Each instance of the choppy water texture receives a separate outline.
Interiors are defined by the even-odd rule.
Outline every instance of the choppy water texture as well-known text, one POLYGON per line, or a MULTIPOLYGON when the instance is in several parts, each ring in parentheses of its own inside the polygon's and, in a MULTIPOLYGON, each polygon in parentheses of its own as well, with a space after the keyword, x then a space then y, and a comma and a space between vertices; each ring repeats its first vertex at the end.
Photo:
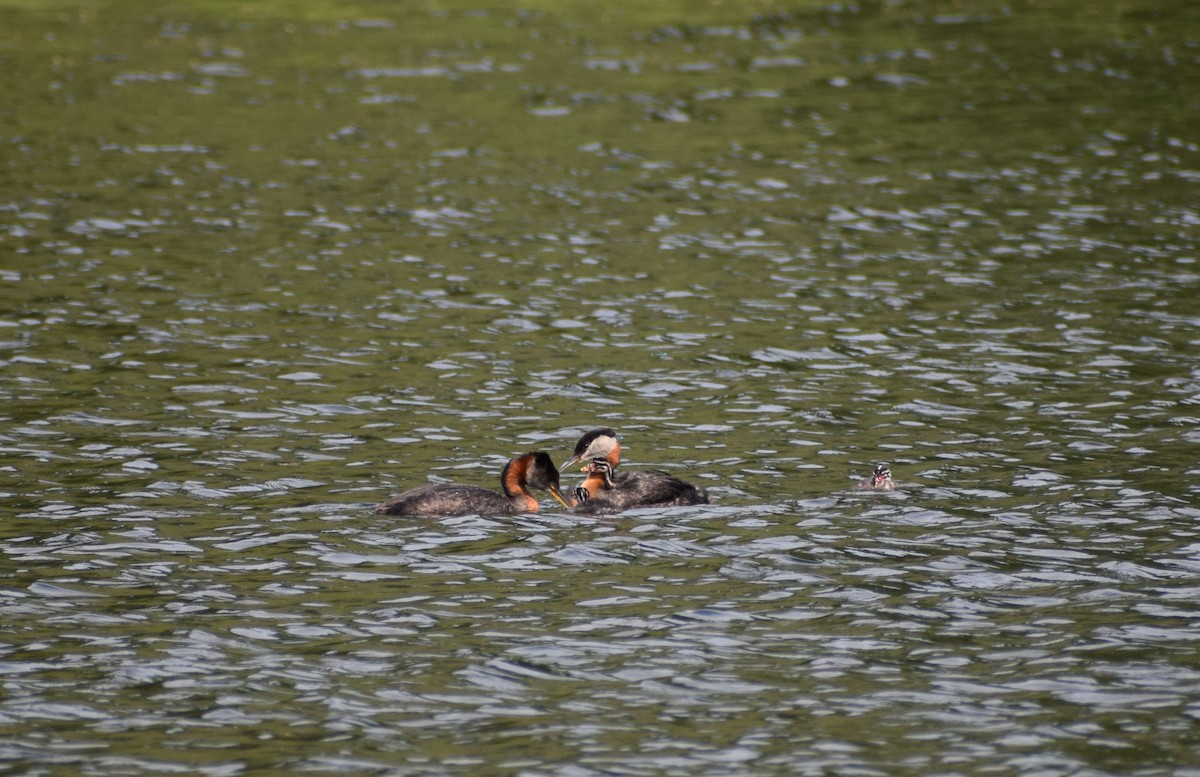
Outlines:
POLYGON ((536 3, 28 3, 0 2, 0 494, 0 766, 21 774, 768 775, 1200 775, 1200 305, 1200 15, 1194 2, 536 3), (371 515, 372 504, 433 478, 491 486, 507 457, 540 447, 562 462, 579 433, 603 424, 623 433, 627 467, 663 467, 709 489, 713 505, 592 519, 545 508, 536 516, 415 521, 371 515), (877 461, 891 463, 901 490, 876 495, 851 488, 877 461))

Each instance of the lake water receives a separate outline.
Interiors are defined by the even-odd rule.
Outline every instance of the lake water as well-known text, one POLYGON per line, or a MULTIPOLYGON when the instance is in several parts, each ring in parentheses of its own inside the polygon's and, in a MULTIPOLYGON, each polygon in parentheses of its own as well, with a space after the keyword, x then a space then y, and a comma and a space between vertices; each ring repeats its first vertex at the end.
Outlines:
POLYGON ((1200 775, 1200 10, 1191 2, 535 3, 518 10, 499 3, 39 3, 0 1, 0 632, 0 769, 22 774, 755 775, 1200 775), (604 425, 622 434, 625 468, 664 468, 709 489, 713 505, 602 518, 566 515, 546 499, 538 515, 415 520, 372 515, 373 504, 431 478, 495 487, 504 460, 538 448, 562 462, 580 433, 604 425), (901 489, 877 494, 852 488, 878 462, 890 463, 901 489))

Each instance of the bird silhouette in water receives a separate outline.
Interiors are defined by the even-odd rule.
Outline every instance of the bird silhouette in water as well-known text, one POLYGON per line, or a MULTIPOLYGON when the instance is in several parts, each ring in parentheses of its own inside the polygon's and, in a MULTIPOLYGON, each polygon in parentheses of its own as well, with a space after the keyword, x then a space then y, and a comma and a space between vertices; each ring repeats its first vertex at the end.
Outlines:
POLYGON ((546 452, 536 451, 514 458, 507 463, 500 476, 503 493, 475 486, 446 483, 428 484, 404 491, 381 504, 374 510, 375 514, 409 516, 436 517, 464 515, 505 515, 538 512, 539 502, 530 492, 530 488, 547 491, 564 508, 570 509, 571 505, 561 494, 559 486, 559 472, 546 452))
POLYGON ((580 461, 587 463, 580 469, 588 475, 574 492, 576 513, 612 513, 635 509, 707 504, 709 499, 706 491, 666 472, 654 470, 642 471, 619 470, 621 448, 614 431, 608 428, 591 430, 579 438, 572 455, 563 465, 563 470, 580 461))

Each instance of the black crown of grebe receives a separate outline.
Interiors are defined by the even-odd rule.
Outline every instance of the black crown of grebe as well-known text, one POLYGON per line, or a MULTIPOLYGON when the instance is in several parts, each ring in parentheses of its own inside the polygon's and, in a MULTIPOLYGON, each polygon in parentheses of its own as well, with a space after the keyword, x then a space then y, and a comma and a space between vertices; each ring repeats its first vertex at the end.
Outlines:
POLYGON ((530 493, 531 488, 547 491, 559 504, 568 509, 572 507, 562 495, 559 488, 559 472, 546 452, 536 451, 514 458, 507 463, 500 476, 503 494, 475 486, 443 483, 420 486, 398 494, 376 508, 375 514, 439 517, 462 515, 502 515, 537 512, 539 508, 538 500, 530 493))
POLYGON ((599 428, 583 434, 578 440, 571 455, 562 465, 560 472, 581 460, 590 460, 600 456, 609 460, 615 470, 620 461, 620 445, 615 432, 610 428, 599 428))
POLYGON ((563 465, 563 470, 580 461, 587 462, 581 469, 588 476, 574 492, 576 513, 610 513, 633 509, 707 504, 709 500, 706 491, 664 471, 618 471, 621 450, 615 432, 607 427, 587 432, 578 439, 572 455, 563 465))
POLYGON ((894 490, 896 486, 891 473, 889 466, 885 464, 879 464, 874 470, 871 476, 859 483, 859 488, 874 490, 894 490))

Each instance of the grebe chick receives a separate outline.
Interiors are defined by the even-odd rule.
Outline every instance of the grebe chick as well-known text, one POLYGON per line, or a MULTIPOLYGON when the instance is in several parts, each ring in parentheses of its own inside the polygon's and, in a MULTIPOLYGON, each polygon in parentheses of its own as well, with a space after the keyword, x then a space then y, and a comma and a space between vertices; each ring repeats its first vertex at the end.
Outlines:
POLYGON ((539 502, 530 492, 530 487, 547 491, 563 508, 572 508, 559 491, 559 472, 547 453, 539 451, 525 454, 509 461, 500 475, 503 494, 476 486, 440 483, 421 486, 403 492, 382 503, 374 510, 375 514, 437 517, 478 514, 483 515, 502 515, 538 512, 539 502))
POLYGON ((603 428, 590 431, 579 438, 571 457, 563 464, 563 470, 581 460, 589 462, 581 469, 589 475, 575 491, 575 512, 586 513, 618 512, 631 509, 707 504, 709 500, 706 491, 663 471, 617 471, 620 461, 620 445, 612 428, 603 428))
POLYGON ((894 490, 896 486, 891 474, 890 468, 885 464, 880 464, 875 469, 872 475, 868 478, 861 481, 858 485, 859 489, 878 490, 894 490))

